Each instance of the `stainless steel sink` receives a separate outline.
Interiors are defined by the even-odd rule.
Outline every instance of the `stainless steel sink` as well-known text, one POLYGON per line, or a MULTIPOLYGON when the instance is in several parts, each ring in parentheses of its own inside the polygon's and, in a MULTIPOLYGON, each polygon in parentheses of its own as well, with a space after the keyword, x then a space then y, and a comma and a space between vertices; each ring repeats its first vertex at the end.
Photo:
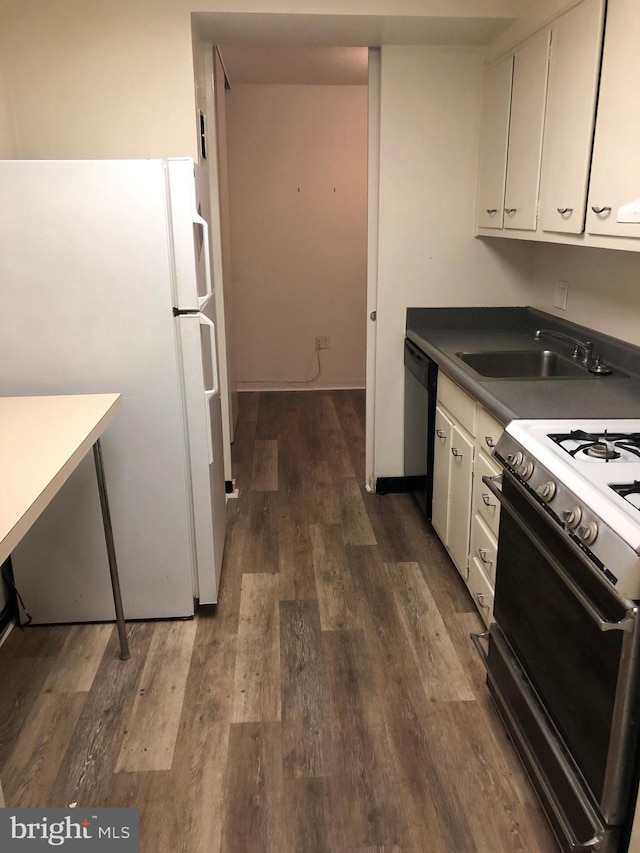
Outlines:
POLYGON ((475 352, 460 352, 455 355, 481 376, 493 378, 538 378, 542 379, 555 378, 596 378, 587 368, 550 350, 530 350, 475 352))

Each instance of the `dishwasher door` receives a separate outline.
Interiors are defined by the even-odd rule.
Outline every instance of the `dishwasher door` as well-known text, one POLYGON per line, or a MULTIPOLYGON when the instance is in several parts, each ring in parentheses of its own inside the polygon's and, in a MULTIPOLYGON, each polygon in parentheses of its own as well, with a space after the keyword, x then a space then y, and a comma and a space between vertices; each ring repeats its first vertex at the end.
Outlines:
POLYGON ((427 519, 431 520, 436 397, 437 387, 437 364, 428 357, 410 340, 405 339, 404 356, 405 374, 404 421, 404 473, 408 488, 413 493, 420 508, 427 519))

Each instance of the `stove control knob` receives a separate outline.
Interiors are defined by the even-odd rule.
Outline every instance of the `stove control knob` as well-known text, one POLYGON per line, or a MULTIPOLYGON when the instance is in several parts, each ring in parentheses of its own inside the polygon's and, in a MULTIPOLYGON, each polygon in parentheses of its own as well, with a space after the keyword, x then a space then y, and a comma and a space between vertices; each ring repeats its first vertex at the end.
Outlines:
POLYGON ((531 461, 525 461, 516 469, 516 473, 525 481, 529 479, 533 475, 534 466, 531 461))
POLYGON ((587 525, 578 527, 577 532, 578 537, 586 544, 590 544, 595 541, 598 534, 598 527, 596 522, 591 522, 587 525))
POLYGON ((536 487, 536 494, 540 497, 545 501, 550 501, 554 496, 556 492, 556 485, 554 481, 550 480, 545 483, 541 484, 536 487))
POLYGON ((582 516, 582 510, 578 505, 569 510, 566 510, 561 513, 561 518, 569 529, 575 529, 578 525, 582 516))
POLYGON ((515 469, 523 462, 523 456, 522 452, 518 451, 518 452, 507 455, 506 460, 511 467, 515 469))

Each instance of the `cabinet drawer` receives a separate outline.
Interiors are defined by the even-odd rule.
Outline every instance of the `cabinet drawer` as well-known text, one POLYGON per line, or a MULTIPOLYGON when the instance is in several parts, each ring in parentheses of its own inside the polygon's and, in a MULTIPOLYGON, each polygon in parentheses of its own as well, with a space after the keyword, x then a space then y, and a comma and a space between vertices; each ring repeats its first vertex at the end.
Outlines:
POLYGON ((476 402, 461 388, 440 371, 438 378, 438 400, 454 417, 456 421, 468 431, 471 436, 475 435, 475 424, 476 402))
POLYGON ((469 567, 469 577, 467 583, 470 592, 484 622, 488 627, 493 618, 494 591, 477 559, 474 557, 470 560, 469 567))
POLYGON ((504 429, 503 425, 492 415, 482 407, 478 407, 476 431, 477 447, 483 450, 490 455, 504 429))
POLYGON ((500 469, 483 453, 478 453, 475 463, 472 506, 474 512, 480 515, 497 539, 499 528, 500 505, 498 500, 489 490, 482 480, 482 476, 495 476, 501 473, 500 469))
POLYGON ((497 556, 497 539, 489 529, 479 514, 476 513, 473 518, 471 535, 470 550, 470 557, 477 560, 481 565, 486 576, 493 583, 495 580, 495 571, 497 556))

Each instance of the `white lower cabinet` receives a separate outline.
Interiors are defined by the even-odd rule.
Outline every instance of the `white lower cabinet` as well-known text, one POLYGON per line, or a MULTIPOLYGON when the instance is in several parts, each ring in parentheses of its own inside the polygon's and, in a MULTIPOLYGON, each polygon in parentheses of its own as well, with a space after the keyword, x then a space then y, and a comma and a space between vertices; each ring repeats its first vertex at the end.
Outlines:
POLYGON ((464 579, 483 619, 488 625, 493 613, 493 595, 498 543, 499 517, 499 503, 483 482, 482 476, 496 476, 500 471, 488 455, 502 431, 502 425, 466 392, 441 373, 438 382, 438 399, 436 408, 432 523, 456 567, 464 579))
POLYGON ((449 478, 449 497, 447 546, 454 562, 461 573, 466 576, 467 561, 469 550, 469 521, 471 505, 474 447, 473 439, 467 436, 461 427, 453 424, 451 438, 449 478))
POLYGON ((474 557, 470 560, 469 569, 469 576, 467 581, 467 585, 474 601, 486 625, 489 626, 493 616, 494 590, 494 586, 487 578, 477 559, 474 557))
POLYGON ((436 407, 433 480, 432 525, 445 545, 448 539, 447 529, 449 498, 449 468, 452 422, 439 405, 436 407))
POLYGON ((470 546, 469 552, 470 558, 476 559, 490 582, 495 584, 495 573, 497 558, 497 549, 498 551, 497 539, 489 529, 479 515, 475 514, 473 517, 472 524, 470 546))

